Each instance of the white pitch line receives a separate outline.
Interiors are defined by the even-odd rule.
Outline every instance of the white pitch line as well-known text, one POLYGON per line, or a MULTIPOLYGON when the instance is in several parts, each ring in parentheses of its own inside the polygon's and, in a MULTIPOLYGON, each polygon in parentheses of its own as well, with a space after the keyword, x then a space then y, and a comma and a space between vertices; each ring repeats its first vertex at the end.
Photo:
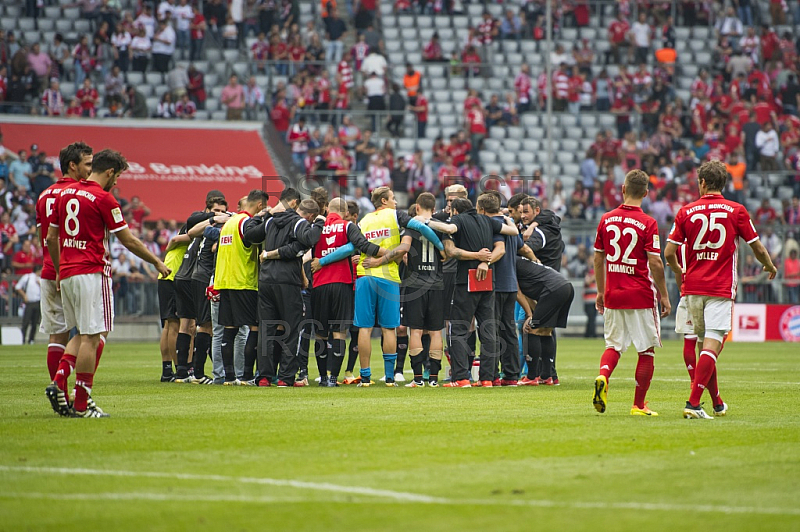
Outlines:
POLYGON ((174 479, 255 484, 334 492, 385 498, 406 502, 437 503, 446 500, 441 498, 424 495, 363 487, 345 486, 326 483, 318 483, 280 479, 245 477, 235 477, 216 475, 206 475, 160 472, 144 472, 117 470, 103 470, 76 468, 20 467, 0 466, 0 471, 13 471, 33 473, 71 475, 106 476, 174 479))
MULTIPOLYGON (((179 480, 194 480, 269 485, 390 499, 397 503, 417 503, 453 506, 513 506, 549 508, 554 507, 581 509, 652 511, 663 512, 684 512, 688 510, 695 512, 709 513, 800 516, 800 508, 789 508, 679 504, 599 501, 594 502, 561 501, 541 499, 488 500, 484 499, 455 499, 363 487, 263 478, 237 477, 159 472, 144 472, 112 470, 98 470, 77 468, 20 467, 0 465, 0 471, 49 474, 108 476, 140 478, 165 478, 179 480)), ((153 501, 164 500, 187 501, 267 503, 278 502, 302 502, 308 500, 303 498, 260 497, 231 495, 177 494, 172 493, 166 494, 127 492, 108 492, 96 494, 68 494, 24 493, 0 493, 0 498, 15 498, 69 500, 100 498, 108 500, 142 500, 153 501)), ((355 499, 347 502, 362 504, 372 504, 373 500, 355 499)), ((329 502, 342 499, 334 496, 329 502)))
POLYGON ((120 501, 154 501, 177 502, 233 502, 269 504, 274 503, 287 503, 306 502, 308 498, 296 497, 261 497, 242 495, 243 496, 223 494, 215 495, 193 494, 125 492, 77 493, 52 493, 30 492, 20 492, 16 493, 0 493, 0 499, 31 499, 91 501, 97 500, 120 501))

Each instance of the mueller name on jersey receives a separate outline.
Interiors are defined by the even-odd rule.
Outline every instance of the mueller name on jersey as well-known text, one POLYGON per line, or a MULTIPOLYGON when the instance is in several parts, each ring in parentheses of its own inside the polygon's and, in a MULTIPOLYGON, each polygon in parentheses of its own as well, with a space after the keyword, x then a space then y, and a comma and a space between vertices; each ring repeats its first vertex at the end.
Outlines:
POLYGON ((646 225, 640 221, 630 217, 616 216, 611 216, 605 219, 605 224, 614 223, 622 223, 636 226, 637 227, 642 230, 646 230, 646 225))
POLYGON ((364 236, 368 240, 372 241, 372 240, 388 238, 390 237, 390 228, 381 228, 366 232, 364 236))

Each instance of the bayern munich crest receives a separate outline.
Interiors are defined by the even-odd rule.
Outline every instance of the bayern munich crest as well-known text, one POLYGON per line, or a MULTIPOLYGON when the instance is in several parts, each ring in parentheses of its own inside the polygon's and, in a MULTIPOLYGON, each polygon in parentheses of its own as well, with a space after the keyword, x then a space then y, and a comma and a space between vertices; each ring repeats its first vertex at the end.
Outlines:
POLYGON ((791 342, 800 342, 800 306, 793 306, 785 311, 780 318, 779 325, 780 334, 784 341, 791 342))

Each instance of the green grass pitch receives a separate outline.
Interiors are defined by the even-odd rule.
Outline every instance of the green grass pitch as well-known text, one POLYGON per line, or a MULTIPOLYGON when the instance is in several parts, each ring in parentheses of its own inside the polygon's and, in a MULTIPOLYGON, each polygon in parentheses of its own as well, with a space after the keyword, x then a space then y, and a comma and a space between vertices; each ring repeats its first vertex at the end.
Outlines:
MULTIPOLYGON (((94 398, 113 418, 101 420, 60 419, 53 414, 43 392, 47 383, 44 347, 0 347, 0 530, 154 531, 167 530, 550 530, 800 530, 800 369, 797 344, 728 344, 720 359, 720 387, 730 415, 711 421, 685 420, 680 416, 690 386, 678 342, 669 342, 657 352, 655 377, 648 398, 659 418, 630 417, 635 356, 624 355, 611 381, 608 413, 597 415, 590 401, 602 347, 602 340, 559 339, 559 387, 487 389, 388 389, 384 387, 324 389, 231 388, 158 383, 160 368, 157 344, 114 344, 112 335, 96 380, 94 398)), ((382 363, 374 353, 373 378, 382 376, 382 363)))

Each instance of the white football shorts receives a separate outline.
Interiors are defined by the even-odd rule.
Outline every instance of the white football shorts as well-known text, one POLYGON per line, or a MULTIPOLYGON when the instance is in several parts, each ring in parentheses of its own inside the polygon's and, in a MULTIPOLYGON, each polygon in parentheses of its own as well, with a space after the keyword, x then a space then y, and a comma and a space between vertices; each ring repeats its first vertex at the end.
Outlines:
POLYGON ((705 331, 709 330, 721 331, 726 334, 732 329, 733 301, 730 299, 720 297, 700 295, 686 295, 687 305, 694 327, 695 334, 701 339, 705 338, 705 331))
POLYGON ((605 344, 607 348, 612 348, 621 353, 626 351, 632 342, 637 352, 643 352, 652 347, 661 347, 660 330, 660 318, 656 308, 648 309, 610 309, 606 308, 604 314, 604 330, 605 344))
POLYGON ((69 330, 66 324, 62 302, 61 294, 56 288, 56 282, 52 280, 41 279, 40 285, 41 293, 41 315, 40 332, 48 335, 61 334, 69 330))
POLYGON ((113 330, 114 307, 113 301, 112 280, 101 273, 75 275, 61 281, 61 289, 65 320, 69 328, 77 327, 80 334, 91 335, 113 330))

